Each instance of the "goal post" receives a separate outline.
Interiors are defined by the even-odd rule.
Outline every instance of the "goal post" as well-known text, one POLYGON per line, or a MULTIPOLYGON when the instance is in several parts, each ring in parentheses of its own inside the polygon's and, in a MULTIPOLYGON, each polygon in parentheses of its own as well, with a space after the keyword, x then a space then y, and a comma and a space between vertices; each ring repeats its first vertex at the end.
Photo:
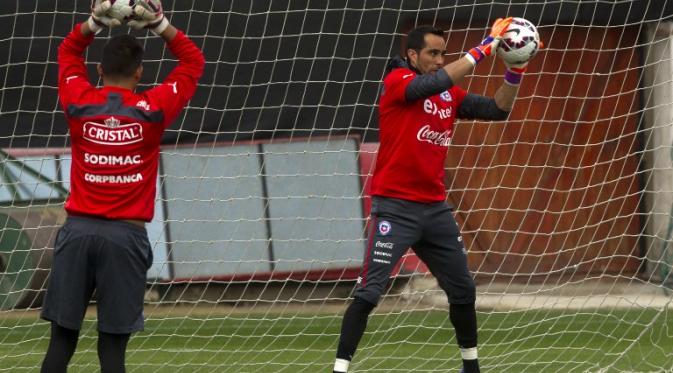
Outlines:
MULTIPOLYGON (((447 200, 452 204, 469 252, 468 261, 476 281, 481 364, 485 372, 672 372, 673 338, 670 329, 673 274, 673 1, 642 1, 344 0, 204 1, 163 0, 168 18, 203 50, 207 64, 195 97, 163 136, 154 220, 146 226, 155 254, 146 290, 146 329, 132 337, 126 364, 130 372, 318 372, 332 369, 342 315, 350 300, 364 255, 370 199, 370 183, 378 147, 378 99, 388 58, 403 51, 405 33, 423 23, 445 29, 447 62, 454 61, 485 37, 495 18, 515 15, 535 23, 545 46, 530 63, 509 119, 501 122, 457 121, 446 162, 447 200)), ((75 23, 85 20, 90 2, 74 0, 30 1, 6 0, 0 6, 0 148, 0 372, 38 371, 49 337, 49 326, 38 318, 57 231, 64 219, 71 161, 66 123, 57 96, 56 48, 75 23)), ((447 300, 426 267, 410 250, 396 269, 389 290, 373 314, 352 366, 354 372, 458 371, 460 359, 448 314, 447 300)), ((120 26, 96 39, 131 31, 146 49, 141 91, 160 81, 177 62, 161 39, 120 26)), ((482 62, 460 85, 471 93, 493 96, 503 80, 504 65, 496 58, 482 62)), ((97 370, 95 300, 86 316, 72 371, 85 372, 97 370)), ((86 54, 91 81, 100 85, 95 71, 104 41, 96 40, 86 54)))

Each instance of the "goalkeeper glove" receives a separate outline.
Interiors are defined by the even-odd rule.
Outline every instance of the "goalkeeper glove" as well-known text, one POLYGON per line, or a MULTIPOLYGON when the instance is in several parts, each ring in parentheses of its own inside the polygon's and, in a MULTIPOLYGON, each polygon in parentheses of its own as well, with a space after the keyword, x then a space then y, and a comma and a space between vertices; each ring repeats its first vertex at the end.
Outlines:
POLYGON ((160 35, 169 25, 169 21, 164 15, 162 5, 160 0, 139 0, 133 10, 135 15, 134 19, 128 22, 128 25, 136 29, 141 29, 145 28, 150 30, 156 35, 160 35))
MULTIPOLYGON (((108 0, 103 1, 97 0, 93 0, 91 4, 91 14, 87 21, 89 28, 93 33, 97 34, 105 27, 115 27, 121 25, 121 22, 117 19, 112 17, 108 14, 113 4, 108 0)), ((120 11, 129 15, 133 12, 130 6, 123 6, 120 11)))
MULTIPOLYGON (((524 62, 519 64, 513 64, 506 62, 508 61, 503 61, 506 67, 506 71, 504 77, 505 82, 511 85, 516 86, 520 85, 521 80, 523 75, 527 68, 529 61, 524 62)), ((540 49, 544 47, 544 44, 540 39, 539 46, 540 49)))
POLYGON ((494 23, 491 29, 490 35, 481 42, 478 46, 471 49, 467 52, 466 56, 474 66, 484 58, 494 54, 505 32, 512 21, 512 17, 505 18, 498 18, 494 23))
POLYGON ((506 71, 504 77, 505 82, 511 85, 516 86, 520 85, 523 75, 527 68, 528 61, 520 64, 511 64, 504 61, 506 67, 506 71))

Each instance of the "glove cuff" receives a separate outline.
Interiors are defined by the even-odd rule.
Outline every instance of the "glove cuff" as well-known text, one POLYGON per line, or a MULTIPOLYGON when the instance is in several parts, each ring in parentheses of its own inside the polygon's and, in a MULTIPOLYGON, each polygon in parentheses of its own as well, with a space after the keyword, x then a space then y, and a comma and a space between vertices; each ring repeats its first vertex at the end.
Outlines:
POLYGON ((160 36, 170 24, 168 20, 164 15, 161 20, 157 23, 150 25, 150 31, 155 34, 155 35, 160 36))
POLYGON ((471 49, 466 53, 465 57, 475 66, 483 59, 485 55, 483 53, 479 48, 476 47, 471 49))
POLYGON ((517 86, 520 85, 523 75, 523 73, 516 72, 511 70, 507 69, 504 76, 504 79, 506 83, 513 86, 517 86))
POLYGON ((92 16, 90 16, 86 21, 89 28, 94 34, 98 34, 103 29, 105 25, 103 23, 96 19, 92 16))

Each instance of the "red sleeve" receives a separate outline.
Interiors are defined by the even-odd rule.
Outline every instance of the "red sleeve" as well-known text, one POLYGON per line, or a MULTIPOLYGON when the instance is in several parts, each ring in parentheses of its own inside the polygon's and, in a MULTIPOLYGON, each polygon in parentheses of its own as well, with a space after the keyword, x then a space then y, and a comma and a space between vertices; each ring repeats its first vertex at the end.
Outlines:
POLYGON ((197 83, 203 72, 205 61, 204 57, 200 49, 179 30, 177 34, 174 38, 168 45, 169 50, 178 58, 178 65, 171 71, 162 84, 146 92, 145 95, 150 99, 152 103, 160 108, 164 113, 164 126, 168 127, 193 96, 197 87, 197 83))
POLYGON ((386 96, 386 100, 393 102, 397 102, 406 103, 406 88, 416 75, 413 71, 405 68, 398 68, 389 73, 384 79, 384 90, 383 95, 386 96))
POLYGON ((69 104, 76 101, 84 91, 92 87, 89 82, 87 70, 84 62, 83 51, 90 45, 94 38, 94 34, 88 37, 83 36, 81 32, 81 24, 77 24, 59 46, 57 59, 59 68, 58 79, 58 90, 61 103, 64 108, 69 104))
POLYGON ((459 108, 468 92, 460 87, 455 85, 449 89, 451 95, 455 102, 455 108, 459 108))

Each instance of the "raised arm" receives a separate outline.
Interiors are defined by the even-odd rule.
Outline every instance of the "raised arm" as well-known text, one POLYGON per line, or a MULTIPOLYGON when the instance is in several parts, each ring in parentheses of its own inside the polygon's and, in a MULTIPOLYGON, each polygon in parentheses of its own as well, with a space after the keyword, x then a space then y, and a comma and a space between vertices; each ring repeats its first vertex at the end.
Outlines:
POLYGON ((170 24, 168 20, 164 15, 160 0, 148 0, 133 8, 137 19, 127 22, 130 26, 139 29, 146 28, 163 39, 172 53, 178 58, 178 64, 169 74, 159 86, 149 90, 146 94, 155 100, 152 100, 162 106, 165 116, 165 125, 169 125, 193 96, 196 89, 198 80, 203 73, 205 59, 200 49, 182 32, 170 24))
MULTIPOLYGON (((111 5, 110 1, 103 1, 92 9, 90 16, 87 21, 76 25, 59 46, 57 60, 59 68, 58 76, 59 96, 61 103, 64 107, 79 96, 83 92, 92 87, 88 78, 88 74, 84 59, 83 53, 93 40, 95 34, 99 32, 105 27, 112 27, 120 25, 119 21, 107 15, 111 5)), ((130 5, 127 10, 129 14, 132 10, 130 5)))
MULTIPOLYGON (((491 98, 474 95, 468 95, 459 108, 459 117, 469 119, 506 120, 513 107, 523 75, 527 68, 528 61, 517 64, 512 64, 503 59, 506 69, 503 83, 498 89, 492 99, 491 98)), ((544 45, 540 40, 540 48, 544 45)))
POLYGON ((60 89, 69 84, 74 79, 83 80, 88 82, 88 75, 84 59, 83 53, 93 40, 93 36, 86 22, 85 23, 77 24, 69 34, 65 38, 58 48, 57 60, 59 68, 58 80, 60 89))
POLYGON ((406 97, 407 101, 411 101, 432 96, 442 92, 461 82, 465 76, 472 72, 477 63, 486 57, 490 56, 495 52, 503 34, 511 21, 511 18, 497 19, 491 29, 491 34, 476 47, 471 49, 461 58, 445 66, 433 74, 425 74, 416 76, 408 85, 406 91, 406 97))

